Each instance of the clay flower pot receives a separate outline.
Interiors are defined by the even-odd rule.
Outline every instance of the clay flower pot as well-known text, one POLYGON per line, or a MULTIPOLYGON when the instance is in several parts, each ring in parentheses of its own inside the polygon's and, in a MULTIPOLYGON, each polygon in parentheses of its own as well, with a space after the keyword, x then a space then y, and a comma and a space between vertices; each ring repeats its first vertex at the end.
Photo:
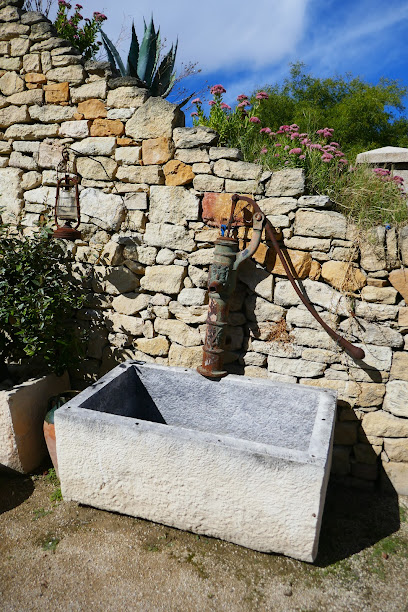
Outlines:
POLYGON ((57 475, 59 477, 58 468, 58 464, 56 446, 56 441, 54 419, 55 411, 79 393, 78 391, 71 390, 65 391, 60 394, 50 398, 48 406, 49 409, 45 417, 43 426, 44 436, 48 451, 57 475))

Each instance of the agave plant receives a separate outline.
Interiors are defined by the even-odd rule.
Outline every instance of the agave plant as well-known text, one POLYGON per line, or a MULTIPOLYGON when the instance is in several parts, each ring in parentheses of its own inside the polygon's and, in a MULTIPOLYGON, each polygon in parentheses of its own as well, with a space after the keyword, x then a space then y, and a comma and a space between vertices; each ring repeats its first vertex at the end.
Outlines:
POLYGON ((140 48, 133 22, 132 27, 132 38, 128 56, 127 66, 126 68, 116 48, 103 31, 101 31, 102 40, 109 60, 119 72, 121 76, 130 76, 138 78, 146 89, 147 88, 152 96, 159 96, 164 97, 168 96, 174 85, 176 77, 174 67, 177 50, 177 42, 170 50, 160 62, 160 49, 161 45, 160 34, 160 29, 156 32, 152 17, 148 27, 144 20, 144 35, 140 48))

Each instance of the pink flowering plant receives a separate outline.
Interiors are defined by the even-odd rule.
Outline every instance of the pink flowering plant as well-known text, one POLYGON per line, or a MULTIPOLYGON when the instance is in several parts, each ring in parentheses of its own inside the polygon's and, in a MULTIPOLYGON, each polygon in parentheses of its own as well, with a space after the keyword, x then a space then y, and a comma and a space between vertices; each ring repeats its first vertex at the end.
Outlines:
POLYGON ((82 5, 76 4, 71 15, 69 13, 72 9, 72 5, 64 0, 58 0, 58 11, 54 24, 59 35, 63 38, 71 42, 82 54, 85 59, 90 59, 94 57, 102 43, 96 41, 97 36, 102 26, 103 22, 107 19, 106 15, 99 12, 94 12, 92 19, 84 18, 81 13, 82 5))

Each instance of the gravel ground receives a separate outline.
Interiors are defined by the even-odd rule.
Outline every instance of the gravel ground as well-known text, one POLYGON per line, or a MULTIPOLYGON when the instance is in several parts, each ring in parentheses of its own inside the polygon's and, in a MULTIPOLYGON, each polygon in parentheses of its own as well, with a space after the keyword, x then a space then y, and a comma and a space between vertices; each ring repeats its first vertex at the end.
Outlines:
POLYGON ((62 501, 57 481, 50 471, 28 477, 0 474, 0 610, 21 612, 42 610, 85 611, 187 611, 239 611, 308 612, 333 611, 408 612, 408 498, 398 498, 347 488, 332 483, 329 487, 322 528, 319 556, 314 566, 281 556, 259 553, 228 543, 141 520, 62 501))

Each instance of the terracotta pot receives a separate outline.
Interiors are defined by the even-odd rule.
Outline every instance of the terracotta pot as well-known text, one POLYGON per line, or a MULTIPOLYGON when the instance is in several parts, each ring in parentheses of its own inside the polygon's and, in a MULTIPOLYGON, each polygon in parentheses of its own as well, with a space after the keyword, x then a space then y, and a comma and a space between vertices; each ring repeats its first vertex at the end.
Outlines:
POLYGON ((48 451, 57 475, 59 478, 58 467, 58 463, 56 445, 54 418, 55 411, 78 394, 78 391, 74 391, 70 390, 53 397, 49 401, 49 408, 50 408, 45 417, 43 426, 44 436, 48 451))

